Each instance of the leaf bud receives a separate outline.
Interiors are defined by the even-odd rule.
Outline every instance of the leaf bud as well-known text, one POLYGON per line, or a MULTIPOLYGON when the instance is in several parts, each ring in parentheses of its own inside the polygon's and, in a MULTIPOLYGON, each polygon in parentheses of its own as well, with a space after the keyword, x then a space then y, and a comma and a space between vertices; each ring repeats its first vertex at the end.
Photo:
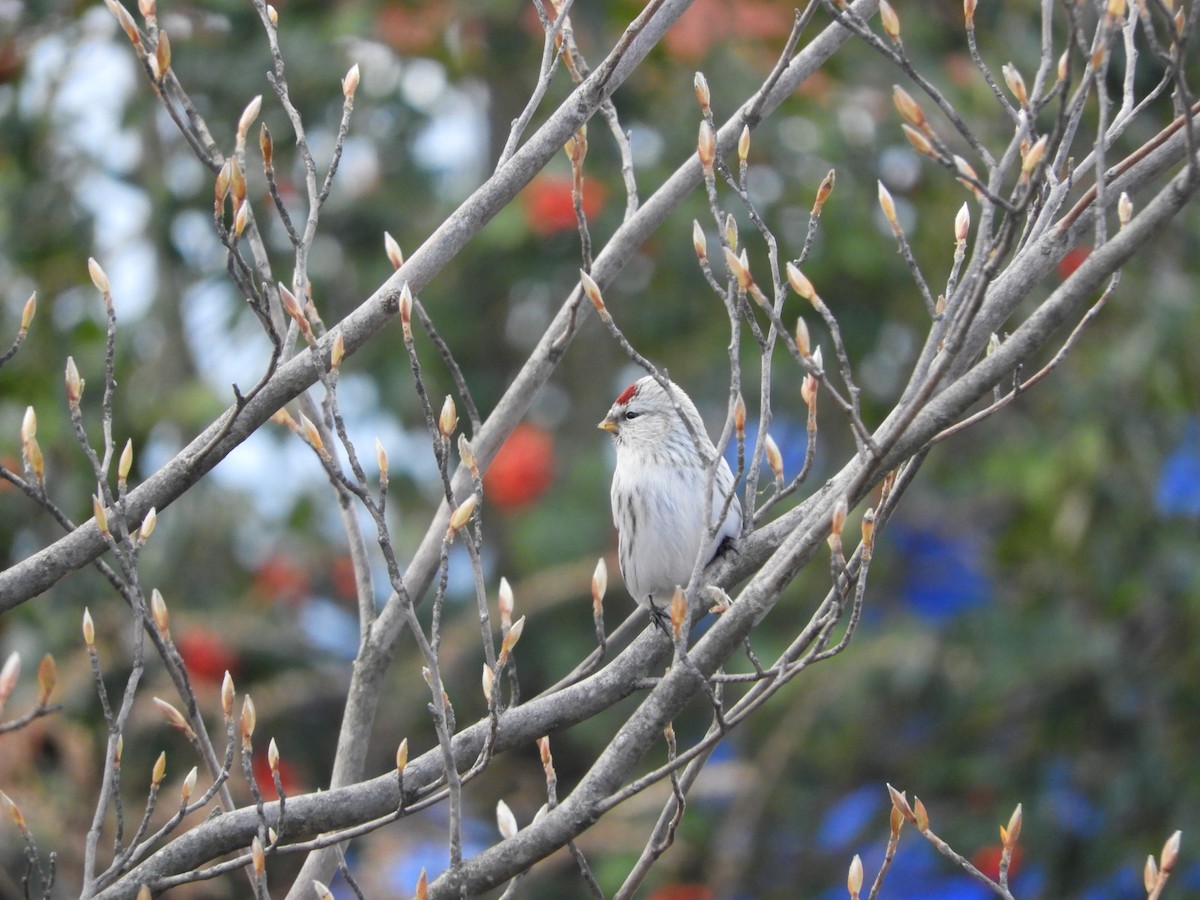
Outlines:
POLYGON ((89 257, 87 265, 90 277, 96 289, 105 295, 109 295, 111 290, 109 279, 101 266, 93 257, 89 257))
POLYGON ((706 78, 702 72, 696 71, 694 78, 694 87, 697 100, 703 112, 707 115, 710 110, 710 90, 706 78))
POLYGON ((342 82, 343 94, 348 101, 353 99, 360 81, 360 69, 359 64, 355 63, 348 71, 342 82))
POLYGON ((169 621, 169 610, 160 590, 154 588, 151 594, 151 614, 157 630, 164 640, 170 640, 169 621))
POLYGON ((439 430, 443 438, 448 440, 455 430, 457 426, 458 420, 455 401, 451 395, 447 395, 444 402, 439 418, 438 423, 439 430))
POLYGON ((33 320, 36 313, 37 303, 37 295, 35 290, 30 296, 24 305, 20 321, 19 332, 22 336, 27 332, 33 320))
POLYGON ((497 822, 499 830, 503 838, 507 839, 515 836, 518 830, 518 825, 514 815, 505 801, 501 799, 497 802, 496 812, 497 822))
POLYGON ((402 251, 399 244, 389 232, 384 231, 384 241, 386 254, 394 269, 398 269, 404 264, 404 259, 402 251))
POLYGON ((716 148, 715 136, 712 125, 706 120, 700 123, 697 145, 697 151, 705 178, 712 176, 715 158, 716 148))
POLYGON ((57 682, 57 667, 53 656, 47 652, 42 658, 39 664, 37 679, 39 688, 38 701, 38 707, 44 707, 48 702, 57 682))
POLYGON ((694 250, 699 260, 703 261, 707 259, 707 244, 704 232, 698 220, 693 220, 693 224, 692 237, 694 250))

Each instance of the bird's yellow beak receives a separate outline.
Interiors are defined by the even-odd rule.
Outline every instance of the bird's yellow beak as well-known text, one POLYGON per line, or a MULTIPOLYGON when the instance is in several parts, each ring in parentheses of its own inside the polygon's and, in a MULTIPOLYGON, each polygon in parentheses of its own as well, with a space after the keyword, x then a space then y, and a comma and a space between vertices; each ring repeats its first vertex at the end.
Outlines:
POLYGON ((600 422, 597 426, 600 429, 612 433, 616 433, 618 430, 618 426, 615 420, 610 415, 600 422))

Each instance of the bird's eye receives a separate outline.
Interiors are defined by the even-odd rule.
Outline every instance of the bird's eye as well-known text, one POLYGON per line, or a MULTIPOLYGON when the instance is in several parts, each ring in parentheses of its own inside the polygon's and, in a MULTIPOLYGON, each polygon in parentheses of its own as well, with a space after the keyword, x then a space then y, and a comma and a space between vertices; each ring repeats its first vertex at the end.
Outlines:
POLYGON ((633 410, 629 410, 625 412, 625 417, 627 420, 635 418, 641 414, 638 412, 633 410))

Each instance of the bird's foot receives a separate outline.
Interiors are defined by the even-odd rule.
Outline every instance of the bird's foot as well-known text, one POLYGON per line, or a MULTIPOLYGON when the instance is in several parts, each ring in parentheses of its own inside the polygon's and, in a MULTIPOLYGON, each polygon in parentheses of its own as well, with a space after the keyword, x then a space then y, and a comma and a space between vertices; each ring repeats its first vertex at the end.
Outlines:
POLYGON ((670 615, 664 608, 658 606, 651 597, 648 601, 648 609, 651 618, 652 624, 669 637, 671 633, 669 626, 670 615))

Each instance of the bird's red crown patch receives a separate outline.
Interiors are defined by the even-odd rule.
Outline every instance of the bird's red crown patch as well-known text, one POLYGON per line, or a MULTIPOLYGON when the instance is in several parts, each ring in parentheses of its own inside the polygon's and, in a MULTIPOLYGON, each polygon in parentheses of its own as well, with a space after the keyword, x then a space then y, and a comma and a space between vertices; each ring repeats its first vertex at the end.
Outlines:
POLYGON ((616 401, 617 404, 625 404, 629 402, 635 394, 637 387, 637 383, 635 382, 627 387, 619 396, 616 401))

